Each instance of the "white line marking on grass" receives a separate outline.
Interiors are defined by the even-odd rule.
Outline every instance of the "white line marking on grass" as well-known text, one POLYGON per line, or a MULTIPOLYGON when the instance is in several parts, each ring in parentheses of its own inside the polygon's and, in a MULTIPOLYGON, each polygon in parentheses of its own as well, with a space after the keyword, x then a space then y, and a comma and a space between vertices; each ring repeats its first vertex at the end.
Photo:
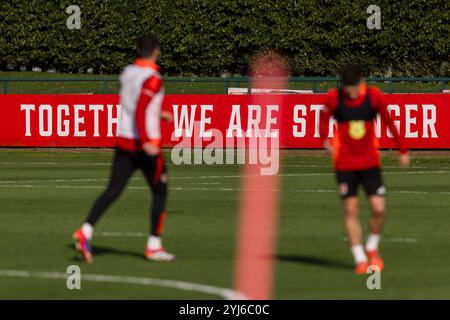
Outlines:
POLYGON ((381 174, 392 174, 390 175, 397 174, 434 174, 449 173, 450 171, 446 170, 439 170, 437 171, 396 171, 398 172, 390 171, 384 172, 381 174))
MULTIPOLYGON (((44 188, 67 189, 105 189, 105 186, 90 186, 68 185, 25 185, 17 184, 19 185, 6 184, 4 185, 0 184, 0 188, 37 188, 35 189, 44 188)), ((170 187, 169 190, 174 191, 226 191, 233 192, 242 191, 242 188, 234 188, 230 187, 218 188, 194 187, 170 187)), ((435 192, 427 191, 403 190, 388 190, 387 193, 402 194, 415 194, 450 195, 450 191, 439 191, 435 192)), ((282 192, 299 193, 334 193, 338 192, 334 189, 289 189, 282 192)), ((148 187, 143 187, 129 186, 128 189, 143 190, 148 190, 148 187)), ((272 192, 279 191, 278 189, 264 190, 260 190, 256 190, 257 191, 267 191, 272 192)))
POLYGON ((218 182, 194 182, 191 184, 198 185, 219 185, 222 183, 218 182))
MULTIPOLYGON (((281 165, 281 168, 327 168, 332 169, 334 168, 330 165, 299 165, 291 164, 287 164, 285 165, 281 165)), ((421 166, 409 166, 409 169, 434 169, 437 167, 421 166)), ((399 165, 383 165, 382 168, 397 169, 399 169, 399 165)), ((447 169, 450 167, 446 166, 441 166, 440 169, 447 169)))
MULTIPOLYGON (((96 235, 98 236, 111 237, 147 237, 149 233, 139 232, 123 232, 107 231, 103 231, 105 232, 100 232, 96 235)), ((409 237, 382 237, 382 241, 384 242, 405 243, 409 243, 413 244, 418 242, 418 239, 409 237)), ((347 237, 344 237, 344 240, 347 241, 347 237)))
MULTIPOLYGON (((109 283, 121 283, 148 286, 155 286, 178 289, 188 291, 194 291, 219 296, 225 299, 231 300, 234 299, 244 299, 244 295, 234 290, 207 285, 193 283, 182 281, 159 279, 142 277, 120 276, 96 274, 82 274, 81 279, 83 281, 87 281, 109 283)), ((5 277, 33 278, 54 279, 67 279, 68 275, 67 273, 55 272, 44 272, 20 270, 0 270, 0 276, 5 277)))
MULTIPOLYGON (((442 191, 432 192, 428 191, 402 190, 389 190, 388 188, 387 193, 390 194, 388 193, 403 194, 433 194, 446 195, 450 195, 450 191, 442 191)), ((295 189, 291 190, 287 190, 283 192, 295 192, 295 193, 299 192, 312 193, 336 193, 337 191, 338 190, 330 189, 295 189)))
MULTIPOLYGON (((435 192, 425 191, 417 191, 413 190, 409 191, 405 190, 389 190, 388 188, 387 193, 390 194, 388 193, 403 194, 430 194, 437 195, 435 194, 442 195, 450 195, 450 191, 439 191, 435 192)), ((337 191, 338 190, 330 189, 294 189, 292 190, 286 190, 283 192, 293 192, 298 193, 296 192, 315 193, 336 193, 337 191)))
POLYGON ((99 236, 110 237, 147 237, 148 235, 148 233, 138 232, 119 232, 106 231, 102 232, 99 232, 98 234, 99 236))
MULTIPOLYGON (((42 188, 46 188, 67 189, 105 189, 105 186, 81 186, 73 185, 75 186, 61 185, 25 185, 27 184, 21 185, 17 185, 9 184, 1 185, 0 183, 0 188, 35 188, 37 189, 42 188)), ((130 189, 147 189, 149 188, 131 187, 127 187, 130 189)))
POLYGON ((58 165, 58 163, 54 162, 0 162, 0 165, 58 165))
MULTIPOLYGON (((382 235, 381 240, 383 242, 401 243, 405 243, 414 244, 418 243, 418 239, 417 238, 405 237, 383 237, 382 235)), ((344 241, 348 241, 348 239, 347 237, 343 237, 344 241)))
MULTIPOLYGON (((2 161, 4 162, 0 162, 0 165, 38 165, 36 166, 46 165, 55 166, 53 165, 64 166, 74 166, 78 165, 95 166, 110 166, 113 164, 110 162, 87 162, 83 161, 75 162, 6 162, 2 161)), ((281 166, 284 168, 328 168, 332 169, 332 165, 305 165, 287 164, 281 166)), ((410 166, 409 169, 433 169, 436 167, 424 166, 410 166)), ((382 167, 385 168, 396 169, 400 166, 392 165, 386 165, 382 167)), ((220 166, 234 166, 239 167, 243 165, 235 164, 221 164, 220 166)), ((442 168, 448 169, 448 166, 442 166, 442 168)))
POLYGON ((46 165, 55 166, 53 165, 64 166, 84 165, 91 166, 110 166, 113 164, 110 162, 0 162, 0 165, 35 165, 39 166, 42 165, 46 165))
MULTIPOLYGON (((0 184, 15 183, 55 182, 86 182, 105 181, 109 181, 109 178, 78 178, 74 179, 48 179, 26 180, 8 180, 0 181, 0 184)), ((228 175, 220 176, 222 175, 194 176, 177 176, 169 178, 172 180, 195 179, 213 179, 236 178, 241 178, 245 175, 241 175, 228 175)), ((442 170, 437 171, 407 171, 387 172, 383 172, 383 175, 410 174, 435 174, 450 173, 450 171, 442 170)), ((280 176, 285 177, 291 177, 314 176, 334 176, 336 173, 302 173, 280 174, 280 176)), ((138 181, 144 180, 144 178, 136 177, 130 179, 138 181)))
POLYGON ((83 182, 100 181, 104 181, 109 179, 98 179, 94 178, 96 179, 52 179, 28 180, 8 180, 0 181, 0 184, 5 183, 3 184, 24 183, 32 183, 39 182, 37 183, 44 182, 72 182, 70 181, 77 182, 83 182))
POLYGON ((381 241, 393 242, 398 243, 417 243, 418 241, 418 239, 414 238, 399 238, 401 237, 393 238, 388 238, 384 239, 383 236, 381 241))

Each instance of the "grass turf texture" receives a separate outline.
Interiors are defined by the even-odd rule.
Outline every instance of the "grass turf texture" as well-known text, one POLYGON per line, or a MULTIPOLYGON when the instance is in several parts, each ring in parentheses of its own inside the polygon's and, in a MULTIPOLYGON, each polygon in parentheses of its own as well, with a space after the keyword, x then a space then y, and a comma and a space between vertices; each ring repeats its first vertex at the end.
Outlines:
MULTIPOLYGON (((240 184, 239 173, 241 168, 231 165, 169 166, 171 178, 165 241, 166 248, 177 254, 177 261, 167 264, 147 262, 142 257, 146 241, 145 235, 121 237, 101 236, 105 232, 136 232, 146 234, 148 229, 149 193, 141 174, 137 172, 129 187, 99 222, 93 242, 95 260, 92 265, 85 265, 77 259, 72 247, 71 234, 79 225, 95 199, 102 191, 109 174, 109 163, 113 154, 108 150, 38 150, 0 149, 0 189, 1 213, 0 270, 58 271, 64 273, 68 265, 79 264, 83 273, 144 277, 177 280, 229 288, 233 286, 233 275, 236 221, 239 195, 237 190, 226 191, 222 188, 237 189, 240 184)), ((367 290, 366 277, 352 275, 352 258, 344 240, 341 207, 337 196, 329 158, 321 152, 287 151, 284 157, 275 280, 275 299, 371 299, 450 298, 450 257, 448 253, 450 217, 450 153, 414 153, 410 173, 400 173, 394 153, 384 152, 385 176, 388 192, 388 219, 380 251, 387 266, 381 277, 381 290, 367 290)), ((213 295, 179 289, 116 283, 82 282, 82 290, 68 290, 64 279, 17 278, 0 276, 0 299, 89 299, 93 298, 128 299, 175 299, 218 298, 213 295)), ((362 201, 362 218, 365 234, 368 215, 367 205, 362 201)))
MULTIPOLYGON (((65 74, 61 73, 54 74, 42 72, 0 72, 0 89, 0 93, 21 94, 55 94, 86 93, 103 94, 101 93, 118 94, 119 88, 118 75, 65 74), (49 81, 49 79, 58 79, 61 81, 49 81), (63 81, 60 79, 71 79, 71 81, 63 81), (27 81, 21 81, 19 80, 27 79, 27 81), (2 81, 4 79, 9 81, 2 81), (107 80, 105 83, 103 79, 107 80)), ((171 94, 227 94, 229 87, 248 87, 248 81, 234 81, 224 78, 197 78, 165 77, 165 83, 166 93, 171 94)), ((450 89, 450 83, 428 82, 422 82, 418 81, 414 82, 392 82, 392 92, 405 93, 440 93, 444 89, 450 89)), ((323 93, 336 86, 336 82, 332 81, 315 82, 311 81, 292 81, 288 83, 289 89, 310 90, 314 90, 314 92, 323 93)), ((368 84, 376 86, 385 92, 389 92, 389 84, 385 82, 371 82, 368 84)))

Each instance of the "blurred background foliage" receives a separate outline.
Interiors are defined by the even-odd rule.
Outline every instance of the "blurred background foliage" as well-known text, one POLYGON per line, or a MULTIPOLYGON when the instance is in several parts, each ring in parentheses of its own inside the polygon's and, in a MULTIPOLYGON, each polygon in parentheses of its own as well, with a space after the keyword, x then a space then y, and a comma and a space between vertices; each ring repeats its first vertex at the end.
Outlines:
POLYGON ((161 62, 165 74, 172 76, 225 76, 246 75, 248 63, 252 55, 260 50, 270 48, 287 56, 292 76, 335 76, 343 64, 350 61, 360 64, 368 76, 450 76, 450 16, 448 0, 364 0, 360 1, 346 0, 266 0, 108 0, 9 0, 0 2, 0 70, 31 69, 36 66, 44 70, 80 73, 90 72, 107 74, 116 73, 133 60, 135 41, 138 35, 152 31, 160 36, 162 51, 161 62), (371 15, 365 11, 370 4, 377 4, 381 9, 381 30, 369 30, 366 26, 366 20, 371 15), (78 5, 81 10, 81 29, 69 30, 65 24, 69 15, 65 10, 69 5, 78 5))

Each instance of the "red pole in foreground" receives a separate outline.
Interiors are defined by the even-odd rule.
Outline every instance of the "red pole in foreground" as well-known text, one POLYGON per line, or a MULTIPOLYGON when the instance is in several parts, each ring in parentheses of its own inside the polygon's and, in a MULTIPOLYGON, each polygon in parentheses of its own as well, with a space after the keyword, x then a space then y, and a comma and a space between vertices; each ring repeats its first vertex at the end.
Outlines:
MULTIPOLYGON (((278 174, 268 175, 262 175, 260 170, 264 167, 259 160, 257 164, 245 164, 243 171, 238 228, 237 241, 237 249, 235 277, 235 284, 236 290, 248 299, 272 299, 274 262, 273 258, 275 254, 277 222, 278 218, 279 179, 278 174)), ((252 63, 252 88, 281 89, 285 88, 287 77, 287 68, 282 57, 271 52, 259 54, 252 63), (271 79, 276 76, 276 80, 271 79)), ((273 139, 279 139, 279 135, 277 138, 256 138, 256 146, 258 153, 262 148, 271 151, 273 156, 279 156, 279 143, 273 144, 273 139)), ((257 95, 252 98, 252 103, 262 106, 263 110, 266 106, 264 95, 257 95)), ((277 99, 272 96, 270 101, 272 105, 276 101, 281 109, 282 95, 277 99)), ((275 129, 280 135, 279 127, 281 120, 279 116, 275 129)), ((256 150, 246 150, 250 153, 256 150)))
POLYGON ((277 222, 278 188, 278 176, 260 176, 260 165, 247 165, 244 170, 245 177, 242 182, 243 190, 241 197, 241 206, 239 227, 237 264, 236 275, 236 290, 244 295, 249 299, 272 299, 273 260, 275 245, 277 222))

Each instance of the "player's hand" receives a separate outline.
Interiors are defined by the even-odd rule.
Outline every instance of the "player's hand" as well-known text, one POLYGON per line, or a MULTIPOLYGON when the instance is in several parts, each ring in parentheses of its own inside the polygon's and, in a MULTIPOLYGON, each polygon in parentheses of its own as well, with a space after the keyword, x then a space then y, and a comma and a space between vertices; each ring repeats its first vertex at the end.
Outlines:
POLYGON ((144 143, 142 147, 143 147, 144 152, 149 156, 154 156, 159 155, 160 151, 160 147, 150 142, 145 142, 147 143, 144 143))
POLYGON ((331 154, 333 154, 333 147, 331 143, 331 140, 329 139, 325 139, 323 143, 323 147, 331 154))
POLYGON ((173 122, 173 117, 172 113, 171 113, 168 111, 161 111, 161 119, 169 123, 173 122))
POLYGON ((400 166, 403 168, 408 168, 410 163, 410 160, 409 153, 402 153, 404 154, 400 154, 399 157, 400 166))

